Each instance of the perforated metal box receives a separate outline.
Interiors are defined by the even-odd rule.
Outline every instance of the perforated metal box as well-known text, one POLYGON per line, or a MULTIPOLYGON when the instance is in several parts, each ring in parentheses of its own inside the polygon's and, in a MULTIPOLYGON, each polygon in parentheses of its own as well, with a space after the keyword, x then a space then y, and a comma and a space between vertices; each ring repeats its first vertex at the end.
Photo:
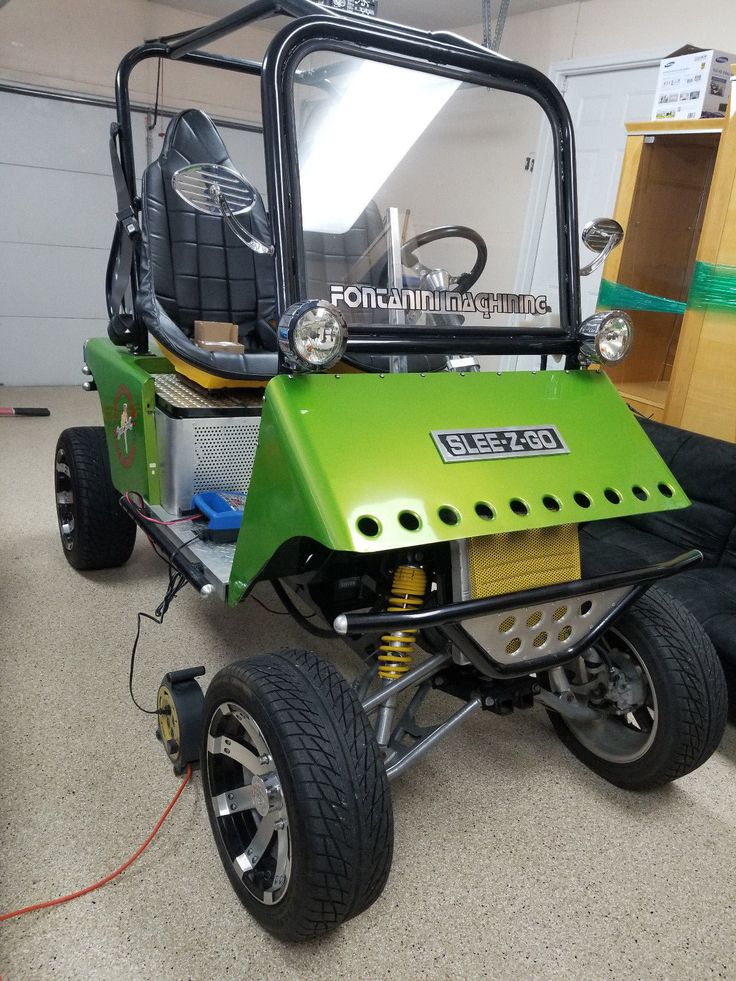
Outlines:
POLYGON ((161 504, 169 513, 179 513, 190 509, 193 496, 202 491, 214 489, 248 491, 258 440, 260 421, 260 415, 233 417, 200 417, 176 418, 156 408, 155 415, 160 461, 161 504))
POLYGON ((160 465, 161 504, 169 513, 176 514, 190 509, 193 495, 205 490, 230 490, 248 492, 258 440, 263 394, 259 391, 205 392, 194 387, 174 373, 154 374, 156 397, 155 421, 160 465))

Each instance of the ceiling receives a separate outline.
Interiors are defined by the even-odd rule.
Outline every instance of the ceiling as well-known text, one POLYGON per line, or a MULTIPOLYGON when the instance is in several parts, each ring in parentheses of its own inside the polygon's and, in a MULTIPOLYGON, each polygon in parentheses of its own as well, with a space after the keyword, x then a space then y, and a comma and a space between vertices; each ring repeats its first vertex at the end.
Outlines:
MULTIPOLYGON (((425 29, 455 29, 482 22, 481 0, 409 0, 378 0, 378 13, 381 18, 425 29)), ((244 5, 245 0, 155 0, 173 7, 194 11, 213 18, 223 16, 244 5)), ((561 5, 572 0, 510 0, 509 15, 561 5)), ((492 0, 492 20, 497 15, 500 0, 492 0)))

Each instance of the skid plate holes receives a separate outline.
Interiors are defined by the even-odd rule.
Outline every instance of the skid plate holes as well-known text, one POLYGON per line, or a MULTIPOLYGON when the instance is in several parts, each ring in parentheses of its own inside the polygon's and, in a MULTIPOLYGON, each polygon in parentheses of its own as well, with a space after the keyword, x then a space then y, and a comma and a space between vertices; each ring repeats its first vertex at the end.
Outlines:
POLYGON ((658 488, 659 492, 666 498, 672 498, 674 495, 674 489, 670 485, 663 483, 659 483, 658 488))
POLYGON ((548 638, 548 634, 546 631, 542 631, 533 639, 533 646, 536 648, 540 648, 547 642, 548 638))
POLYGON ((517 653, 521 647, 521 641, 517 636, 507 643, 505 650, 508 655, 512 655, 517 653))
POLYGON ((404 511, 399 514, 398 519, 401 526, 408 531, 417 531, 421 526, 421 521, 416 513, 409 511, 404 511))
POLYGON ((452 526, 457 525, 460 520, 460 515, 454 508, 447 506, 443 506, 438 511, 438 515, 441 521, 447 525, 452 526))
POLYGON ((535 627, 540 623, 542 619, 542 615, 541 611, 536 611, 528 617, 526 622, 527 628, 531 629, 535 627))
POLYGON ((357 527, 361 534, 370 538, 377 537, 380 533, 380 526, 377 520, 369 516, 361 516, 357 522, 357 527))
POLYGON ((570 638, 572 634, 572 627, 566 624, 558 634, 558 639, 560 642, 564 642, 570 638))
POLYGON ((498 628, 500 633, 508 633, 514 626, 516 622, 516 618, 513 616, 508 616, 500 623, 498 628))
POLYGON ((647 490, 638 485, 634 485, 632 488, 632 492, 637 499, 641 501, 646 501, 650 495, 647 490))
POLYGON ((564 618, 568 611, 568 607, 563 605, 555 609, 553 613, 553 621, 558 622, 564 618))
POLYGON ((581 491, 579 491, 574 493, 574 500, 577 505, 582 508, 586 509, 590 507, 592 503, 592 501, 589 495, 581 491))
POLYGON ((591 612, 592 606, 592 601, 586 600, 580 605, 580 612, 581 616, 585 616, 591 612))
POLYGON ((475 506, 475 512, 478 517, 484 520, 493 520, 495 516, 495 513, 492 507, 486 502, 478 502, 475 506))
POLYGON ((605 488, 604 495, 609 502, 615 505, 621 504, 622 499, 622 495, 618 491, 613 488, 605 488))
POLYGON ((529 512, 529 507, 522 499, 511 499, 509 506, 513 513, 520 516, 527 516, 529 512))
POLYGON ((557 512, 561 509, 561 505, 558 499, 550 495, 545 495, 542 499, 542 503, 546 509, 552 512, 557 512))

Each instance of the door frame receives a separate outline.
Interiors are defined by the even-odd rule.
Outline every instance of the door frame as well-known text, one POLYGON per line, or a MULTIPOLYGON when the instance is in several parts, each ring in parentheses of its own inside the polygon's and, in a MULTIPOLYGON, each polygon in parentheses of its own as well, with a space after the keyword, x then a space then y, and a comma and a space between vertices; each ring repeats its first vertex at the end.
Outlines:
MULTIPOLYGON (((534 180, 522 234, 521 256, 516 278, 516 293, 526 293, 530 292, 538 251, 542 222, 547 201, 553 165, 552 142, 548 124, 543 121, 540 126, 535 156, 534 180)), ((570 59, 552 63, 547 74, 562 93, 566 92, 569 77, 597 74, 610 71, 624 71, 658 65, 663 56, 661 49, 649 49, 641 52, 599 57, 570 59)))

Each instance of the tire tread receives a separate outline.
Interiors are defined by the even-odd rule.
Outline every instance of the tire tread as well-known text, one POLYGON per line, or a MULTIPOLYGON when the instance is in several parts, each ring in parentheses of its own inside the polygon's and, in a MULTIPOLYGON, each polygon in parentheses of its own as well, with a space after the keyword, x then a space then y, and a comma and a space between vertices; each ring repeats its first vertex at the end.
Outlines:
MULTIPOLYGON (((283 919, 259 916, 263 926, 284 939, 303 940, 319 935, 368 908, 380 894, 389 875, 393 848, 393 818, 388 782, 371 726, 354 691, 332 664, 305 650, 288 650, 233 663, 216 675, 207 693, 205 719, 209 719, 216 705, 223 701, 223 688, 236 680, 255 693, 269 717, 269 725, 276 730, 298 795, 299 820, 304 823, 310 847, 310 867, 300 903, 283 919)), ((278 906, 258 908, 245 903, 257 915, 265 909, 278 911, 278 906)), ((242 900, 245 887, 239 889, 226 863, 225 867, 242 900)))
POLYGON ((118 567, 129 559, 135 543, 136 525, 119 506, 119 494, 112 484, 104 427, 71 427, 61 433, 56 447, 63 446, 70 470, 75 502, 75 516, 76 522, 74 542, 71 551, 64 546, 64 554, 71 565, 78 570, 87 571, 118 567))

